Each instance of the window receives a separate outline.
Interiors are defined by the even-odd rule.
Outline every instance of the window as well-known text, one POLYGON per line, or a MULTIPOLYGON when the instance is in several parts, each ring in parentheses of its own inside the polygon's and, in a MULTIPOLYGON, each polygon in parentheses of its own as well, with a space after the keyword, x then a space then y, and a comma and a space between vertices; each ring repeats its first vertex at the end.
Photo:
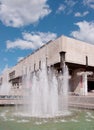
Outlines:
POLYGON ((13 72, 9 73, 9 78, 12 79, 15 77, 15 71, 11 71, 13 72))

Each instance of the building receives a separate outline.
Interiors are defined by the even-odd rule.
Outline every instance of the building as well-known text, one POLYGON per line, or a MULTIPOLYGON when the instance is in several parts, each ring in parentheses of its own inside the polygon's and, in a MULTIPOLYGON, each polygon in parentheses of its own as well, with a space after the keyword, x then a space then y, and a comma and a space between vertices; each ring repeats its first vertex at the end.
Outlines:
MULTIPOLYGON (((52 66, 58 71, 60 71, 64 63, 68 66, 69 71, 69 75, 71 76, 69 83, 70 81, 70 92, 72 92, 76 94, 85 95, 89 94, 87 93, 94 90, 94 73, 93 75, 94 69, 94 58, 93 60, 94 54, 94 45, 90 44, 77 40, 64 36, 62 36, 53 41, 51 41, 46 44, 31 54, 29 55, 19 62, 14 66, 8 70, 8 74, 7 79, 8 82, 11 86, 11 90, 15 91, 14 92, 14 94, 19 94, 22 89, 22 75, 24 75, 28 73, 28 71, 32 71, 30 72, 36 71, 41 68, 41 62, 46 62, 47 66, 52 66)), ((0 85, 1 87, 4 82, 6 77, 4 73, 0 76, 0 85)))

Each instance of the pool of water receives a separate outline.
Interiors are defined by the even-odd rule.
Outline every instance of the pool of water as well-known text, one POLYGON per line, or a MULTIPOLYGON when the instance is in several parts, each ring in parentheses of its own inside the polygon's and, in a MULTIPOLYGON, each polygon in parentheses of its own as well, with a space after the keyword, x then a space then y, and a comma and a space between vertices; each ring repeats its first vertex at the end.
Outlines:
POLYGON ((17 112, 15 108, 16 107, 0 107, 0 130, 94 130, 94 111, 88 110, 72 109, 70 112, 72 113, 68 116, 62 117, 57 117, 53 119, 52 118, 46 119, 36 118, 38 119, 34 118, 31 118, 33 117, 23 115, 23 116, 18 113, 17 112))

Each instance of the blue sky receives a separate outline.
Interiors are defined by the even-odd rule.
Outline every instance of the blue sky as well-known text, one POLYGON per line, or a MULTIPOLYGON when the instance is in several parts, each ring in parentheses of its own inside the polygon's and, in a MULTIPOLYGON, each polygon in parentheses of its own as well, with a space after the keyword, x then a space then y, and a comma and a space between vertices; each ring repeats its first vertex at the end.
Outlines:
POLYGON ((20 60, 24 57, 31 53, 36 49, 51 40, 55 39, 60 36, 64 35, 78 39, 87 42, 89 42, 90 44, 94 44, 94 0, 0 0, 0 58, 1 56, 0 65, 0 73, 3 71, 6 66, 11 67, 13 66, 20 60))

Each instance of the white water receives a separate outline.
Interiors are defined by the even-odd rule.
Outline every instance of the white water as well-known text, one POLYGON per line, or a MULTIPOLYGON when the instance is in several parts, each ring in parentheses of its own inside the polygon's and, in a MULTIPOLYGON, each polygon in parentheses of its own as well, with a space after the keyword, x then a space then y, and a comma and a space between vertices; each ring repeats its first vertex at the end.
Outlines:
POLYGON ((26 76, 24 76, 23 87, 25 90, 24 97, 24 104, 25 104, 23 108, 24 113, 26 113, 32 116, 33 117, 53 117, 57 116, 66 115, 68 111, 68 86, 69 88, 68 81, 69 76, 68 74, 68 70, 67 66, 64 66, 63 70, 64 71, 59 74, 58 75, 60 76, 56 76, 55 71, 54 69, 49 68, 49 70, 47 70, 46 65, 44 62, 41 67, 42 69, 37 72, 35 72, 32 74, 27 70, 28 72, 26 76))
POLYGON ((2 85, 0 87, 0 95, 9 95, 10 91, 11 88, 9 87, 11 87, 9 82, 8 73, 8 69, 7 67, 4 71, 4 73, 3 78, 4 76, 2 83, 2 85))

